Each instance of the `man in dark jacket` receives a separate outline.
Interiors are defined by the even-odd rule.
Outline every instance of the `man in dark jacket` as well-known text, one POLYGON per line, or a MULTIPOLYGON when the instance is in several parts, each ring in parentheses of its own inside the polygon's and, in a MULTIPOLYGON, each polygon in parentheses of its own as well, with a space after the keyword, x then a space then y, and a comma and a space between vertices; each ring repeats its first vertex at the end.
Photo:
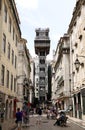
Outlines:
POLYGON ((21 113, 20 108, 17 108, 16 117, 16 121, 18 126, 18 130, 21 130, 22 118, 22 111, 21 113))

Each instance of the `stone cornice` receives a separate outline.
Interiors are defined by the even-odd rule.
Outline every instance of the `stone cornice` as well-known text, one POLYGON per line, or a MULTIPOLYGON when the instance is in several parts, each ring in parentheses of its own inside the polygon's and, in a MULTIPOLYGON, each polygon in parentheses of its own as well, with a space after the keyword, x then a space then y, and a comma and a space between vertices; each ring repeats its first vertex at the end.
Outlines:
POLYGON ((28 50, 26 45, 27 41, 26 39, 22 38, 20 39, 20 43, 24 45, 24 48, 26 56, 28 59, 29 62, 30 60, 30 55, 29 50, 28 50))
POLYGON ((9 0, 10 4, 11 5, 13 10, 18 22, 19 25, 20 23, 20 21, 18 13, 15 2, 15 0, 9 0))
POLYGON ((21 36, 21 30, 19 24, 20 26, 20 21, 18 13, 15 2, 15 0, 7 0, 7 2, 9 5, 10 9, 12 9, 12 13, 13 12, 16 23, 20 34, 21 36))
POLYGON ((58 56, 56 62, 54 66, 55 71, 56 69, 59 65, 59 63, 62 57, 62 46, 63 42, 62 44, 62 38, 60 38, 60 40, 58 44, 56 53, 59 53, 58 54, 58 56), (58 50, 59 47, 59 51, 58 50), (58 51, 58 52, 57 52, 57 51, 58 51))
POLYGON ((25 44, 27 43, 27 40, 23 38, 22 37, 19 41, 20 43, 25 44))
POLYGON ((83 4, 84 5, 85 4, 85 0, 78 0, 75 7, 73 12, 73 16, 69 25, 68 32, 69 33, 71 33, 74 25, 75 25, 77 17, 80 16, 81 12, 81 8, 83 4))
POLYGON ((60 61, 62 58, 63 54, 69 54, 70 52, 70 45, 68 46, 64 46, 64 41, 70 40, 69 39, 69 35, 68 34, 64 34, 64 36, 60 38, 59 42, 57 46, 56 52, 58 56, 56 62, 54 66, 54 67, 56 71, 57 66, 58 66, 60 61))

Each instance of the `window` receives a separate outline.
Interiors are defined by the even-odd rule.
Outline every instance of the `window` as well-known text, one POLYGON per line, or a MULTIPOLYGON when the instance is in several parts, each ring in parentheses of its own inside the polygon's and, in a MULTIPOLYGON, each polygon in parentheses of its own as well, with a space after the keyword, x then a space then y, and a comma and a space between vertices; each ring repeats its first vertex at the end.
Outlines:
POLYGON ((1 83, 4 87, 4 81, 5 73, 5 69, 4 65, 2 65, 1 74, 1 83))
POLYGON ((38 93, 35 94, 38 96, 38 93))
POLYGON ((15 56, 15 69, 17 66, 17 56, 15 56))
POLYGON ((40 64, 45 64, 45 59, 40 59, 40 64))
POLYGON ((77 49, 78 44, 79 43, 75 43, 74 45, 77 49))
POLYGON ((7 69, 7 88, 9 88, 9 71, 7 69))
POLYGON ((82 39, 82 35, 79 36, 80 42, 82 39))
POLYGON ((45 68, 40 68, 41 73, 42 72, 45 72, 45 68))
POLYGON ((12 64, 14 64, 14 51, 12 49, 12 64))
POLYGON ((46 36, 48 36, 48 32, 46 32, 46 36))
POLYGON ((40 80, 42 83, 45 82, 45 77, 40 77, 40 80))
POLYGON ((4 21, 7 22, 7 8, 5 4, 4 9, 4 21))
POLYGON ((37 91, 38 91, 37 87, 36 90, 37 91))
POLYGON ((7 35, 3 34, 3 38, 2 49, 5 54, 6 51, 6 36, 7 35))
POLYGON ((11 75, 11 90, 13 90, 13 75, 11 75))
POLYGON ((16 78, 14 78, 14 92, 16 92, 16 78))
POLYGON ((36 32, 36 36, 39 36, 39 32, 36 32))
POLYGON ((38 83, 36 83, 36 87, 38 88, 38 83))
POLYGON ((16 47, 17 45, 17 34, 16 36, 16 47))
POLYGON ((13 41, 14 39, 15 32, 14 27, 13 28, 13 41))
POLYGON ((36 81, 38 81, 38 78, 36 78, 36 81))
POLYGON ((40 86, 40 90, 41 88, 45 89, 45 86, 40 86))
POLYGON ((41 51, 40 54, 40 56, 45 56, 45 51, 41 51))
POLYGON ((9 31, 11 34, 11 18, 9 16, 9 31))
POLYGON ((10 43, 8 43, 8 59, 10 59, 10 43))

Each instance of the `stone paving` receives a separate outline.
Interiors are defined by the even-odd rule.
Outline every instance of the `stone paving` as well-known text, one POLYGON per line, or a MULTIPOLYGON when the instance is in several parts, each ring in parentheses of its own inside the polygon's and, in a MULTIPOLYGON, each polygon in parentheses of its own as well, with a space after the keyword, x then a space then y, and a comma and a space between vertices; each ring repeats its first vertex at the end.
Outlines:
POLYGON ((77 129, 78 130, 82 130, 83 129, 83 125, 82 127, 78 125, 80 124, 79 123, 78 120, 77 120, 74 118, 68 118, 67 125, 67 127, 63 127, 55 126, 53 125, 55 121, 56 120, 50 120, 52 119, 47 120, 46 117, 42 117, 42 120, 40 124, 35 122, 37 122, 37 116, 33 116, 35 117, 30 117, 30 122, 27 127, 25 126, 22 127, 22 130, 57 130, 55 129, 59 130, 63 129, 64 130, 68 129, 67 130, 69 129, 70 130, 74 129, 73 130, 77 129), (75 125, 75 121, 76 122, 78 122, 78 124, 75 125), (71 124, 73 124, 74 122, 74 125, 71 124), (72 120, 72 123, 71 122, 72 120))
MULTIPOLYGON (((53 130, 51 129, 55 130, 57 128, 53 126, 53 125, 55 121, 56 120, 47 120, 45 114, 42 118, 42 122, 40 124, 36 124, 37 120, 37 115, 36 115, 32 117, 30 117, 30 122, 27 127, 23 126, 22 129, 23 130, 28 130, 29 129, 30 130, 30 128, 33 130, 38 130, 40 127, 40 130, 43 130, 44 128, 44 130, 48 128, 50 130, 50 129, 53 130), (43 126, 43 124, 44 124, 44 125, 43 126), (50 124, 50 125, 49 126, 49 124, 50 124)), ((79 119, 68 116, 68 118, 67 125, 69 121, 77 125, 82 128, 85 128, 85 121, 83 121, 79 119)), ((17 130, 16 128, 15 130, 17 130)))
POLYGON ((82 128, 84 128, 85 130, 85 121, 80 119, 68 116, 68 119, 73 123, 74 123, 82 128))
POLYGON ((12 130, 12 129, 17 127, 17 125, 15 123, 15 119, 10 119, 6 121, 5 121, 2 123, 0 123, 2 129, 0 130, 12 130))
MULTIPOLYGON (((2 130, 14 130, 15 127, 16 128, 15 119, 12 120, 11 118, 10 120, 6 121, 5 120, 3 124, 2 122, 2 130)), ((73 123, 74 123, 82 128, 84 128, 85 130, 85 121, 81 120, 80 119, 68 116, 68 120, 69 120, 73 123)), ((32 115, 34 116, 30 116, 30 124, 29 122, 28 126, 34 126, 32 125, 36 124, 37 119, 37 115, 32 115), (32 120, 33 118, 33 122, 32 120)), ((48 123, 48 120, 46 119, 46 115, 43 115, 42 118, 42 123, 48 123)), ((53 127, 53 123, 55 122, 55 120, 51 120, 50 124, 51 122, 52 124, 53 127)), ((48 127, 49 127, 49 126, 48 125, 48 127)), ((18 129, 15 129, 16 130, 18 129)))

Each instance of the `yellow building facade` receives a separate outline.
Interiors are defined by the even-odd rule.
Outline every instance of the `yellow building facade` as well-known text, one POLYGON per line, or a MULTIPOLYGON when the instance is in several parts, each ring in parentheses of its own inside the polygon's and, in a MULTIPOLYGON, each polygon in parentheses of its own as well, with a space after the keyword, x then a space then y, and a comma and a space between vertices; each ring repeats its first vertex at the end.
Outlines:
POLYGON ((15 114, 16 110, 16 106, 17 88, 17 84, 16 79, 17 75, 17 71, 18 53, 18 49, 17 44, 18 46, 18 41, 21 37, 21 33, 20 28, 19 26, 20 22, 16 7, 14 0, 1 0, 0 3, 0 110, 3 111, 4 109, 5 113, 5 119, 7 119, 12 118, 15 114))

